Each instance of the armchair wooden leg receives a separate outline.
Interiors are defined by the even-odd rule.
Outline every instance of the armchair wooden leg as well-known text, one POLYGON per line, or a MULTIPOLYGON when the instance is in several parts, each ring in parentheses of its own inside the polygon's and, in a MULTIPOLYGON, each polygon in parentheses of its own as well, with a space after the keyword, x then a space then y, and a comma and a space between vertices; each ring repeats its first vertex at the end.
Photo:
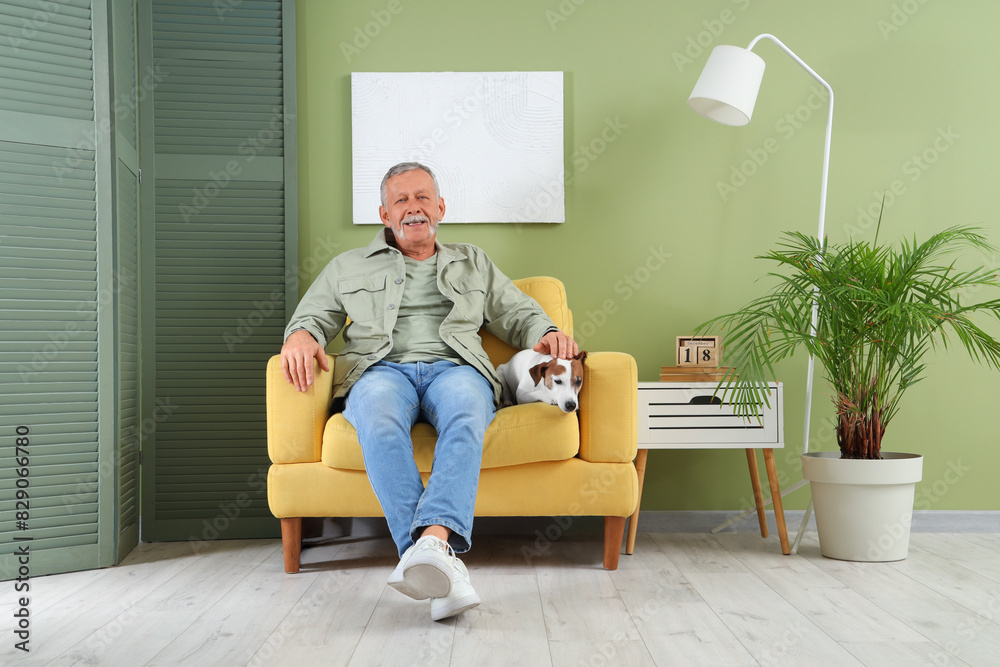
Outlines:
POLYGON ((622 541, 624 534, 627 517, 606 516, 604 523, 604 552, 603 565, 606 570, 616 570, 618 565, 622 541))
POLYGON ((280 519, 285 573, 299 573, 300 565, 301 539, 302 531, 302 518, 284 518, 280 519))
POLYGON ((638 499, 636 507, 628 522, 628 529, 625 553, 629 555, 633 555, 637 532, 637 524, 640 508, 643 489, 645 469, 648 453, 648 449, 638 449, 635 462, 638 484, 638 499))

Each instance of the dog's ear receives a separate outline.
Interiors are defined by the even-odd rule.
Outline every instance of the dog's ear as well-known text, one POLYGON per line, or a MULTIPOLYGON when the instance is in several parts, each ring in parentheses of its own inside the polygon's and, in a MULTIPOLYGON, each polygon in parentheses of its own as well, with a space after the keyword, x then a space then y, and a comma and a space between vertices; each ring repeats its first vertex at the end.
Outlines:
POLYGON ((572 374, 571 381, 575 392, 579 394, 582 388, 584 371, 584 362, 587 357, 587 352, 581 350, 572 359, 571 364, 572 374))
POLYGON ((551 362, 537 364, 529 369, 529 375, 534 383, 533 384, 537 386, 544 376, 545 373, 551 362))
POLYGON ((535 366, 529 369, 529 375, 532 379, 534 384, 537 386, 546 376, 551 369, 558 367, 558 360, 552 359, 547 362, 535 366))

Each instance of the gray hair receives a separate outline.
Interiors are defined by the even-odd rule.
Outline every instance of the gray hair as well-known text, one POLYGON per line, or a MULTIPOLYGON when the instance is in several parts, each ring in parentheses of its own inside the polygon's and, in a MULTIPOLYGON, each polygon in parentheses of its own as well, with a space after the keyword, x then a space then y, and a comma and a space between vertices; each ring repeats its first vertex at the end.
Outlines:
POLYGON ((431 176, 434 186, 435 192, 440 198, 440 189, 436 177, 430 168, 418 162, 403 162, 395 165, 388 170, 381 182, 380 188, 381 202, 383 207, 387 207, 387 196, 386 189, 387 181, 391 178, 404 173, 415 170, 422 170, 431 176))

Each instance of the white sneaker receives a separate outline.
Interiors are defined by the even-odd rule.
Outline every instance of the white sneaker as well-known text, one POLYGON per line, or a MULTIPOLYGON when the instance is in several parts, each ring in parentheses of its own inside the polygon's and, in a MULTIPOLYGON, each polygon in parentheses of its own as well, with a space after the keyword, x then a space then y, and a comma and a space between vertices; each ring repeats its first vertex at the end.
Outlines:
POLYGON ((388 579, 387 584, 409 597, 419 600, 430 598, 444 598, 451 594, 454 568, 453 564, 457 559, 451 546, 446 542, 437 537, 428 535, 421 538, 403 553, 399 563, 388 579))
POLYGON ((479 605, 481 601, 471 584, 470 578, 467 568, 461 560, 455 557, 451 590, 447 596, 441 597, 436 597, 431 600, 431 618, 436 621, 460 614, 479 605))

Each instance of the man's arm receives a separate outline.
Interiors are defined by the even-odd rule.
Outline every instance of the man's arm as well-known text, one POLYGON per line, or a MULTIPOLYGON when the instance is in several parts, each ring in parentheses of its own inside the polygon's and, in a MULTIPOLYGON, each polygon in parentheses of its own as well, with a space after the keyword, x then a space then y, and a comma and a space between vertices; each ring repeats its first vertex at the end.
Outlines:
POLYGON ((535 351, 556 357, 568 359, 578 352, 578 346, 572 338, 559 330, 537 302, 519 289, 489 258, 484 252, 480 251, 479 265, 486 283, 486 290, 484 319, 487 330, 513 346, 521 349, 532 347, 535 351))
POLYGON ((324 349, 306 329, 300 329, 289 335, 284 344, 281 351, 281 357, 283 373, 287 382, 294 384, 297 391, 306 391, 314 380, 312 360, 316 357, 322 370, 327 372, 331 371, 324 349))
POLYGON ((333 261, 325 268, 309 288, 299 303, 286 329, 285 342, 281 351, 282 367, 285 378, 300 391, 306 391, 314 381, 312 360, 317 358, 322 371, 330 371, 324 350, 327 343, 337 335, 346 322, 347 315, 340 303, 335 287, 337 272, 333 261))

